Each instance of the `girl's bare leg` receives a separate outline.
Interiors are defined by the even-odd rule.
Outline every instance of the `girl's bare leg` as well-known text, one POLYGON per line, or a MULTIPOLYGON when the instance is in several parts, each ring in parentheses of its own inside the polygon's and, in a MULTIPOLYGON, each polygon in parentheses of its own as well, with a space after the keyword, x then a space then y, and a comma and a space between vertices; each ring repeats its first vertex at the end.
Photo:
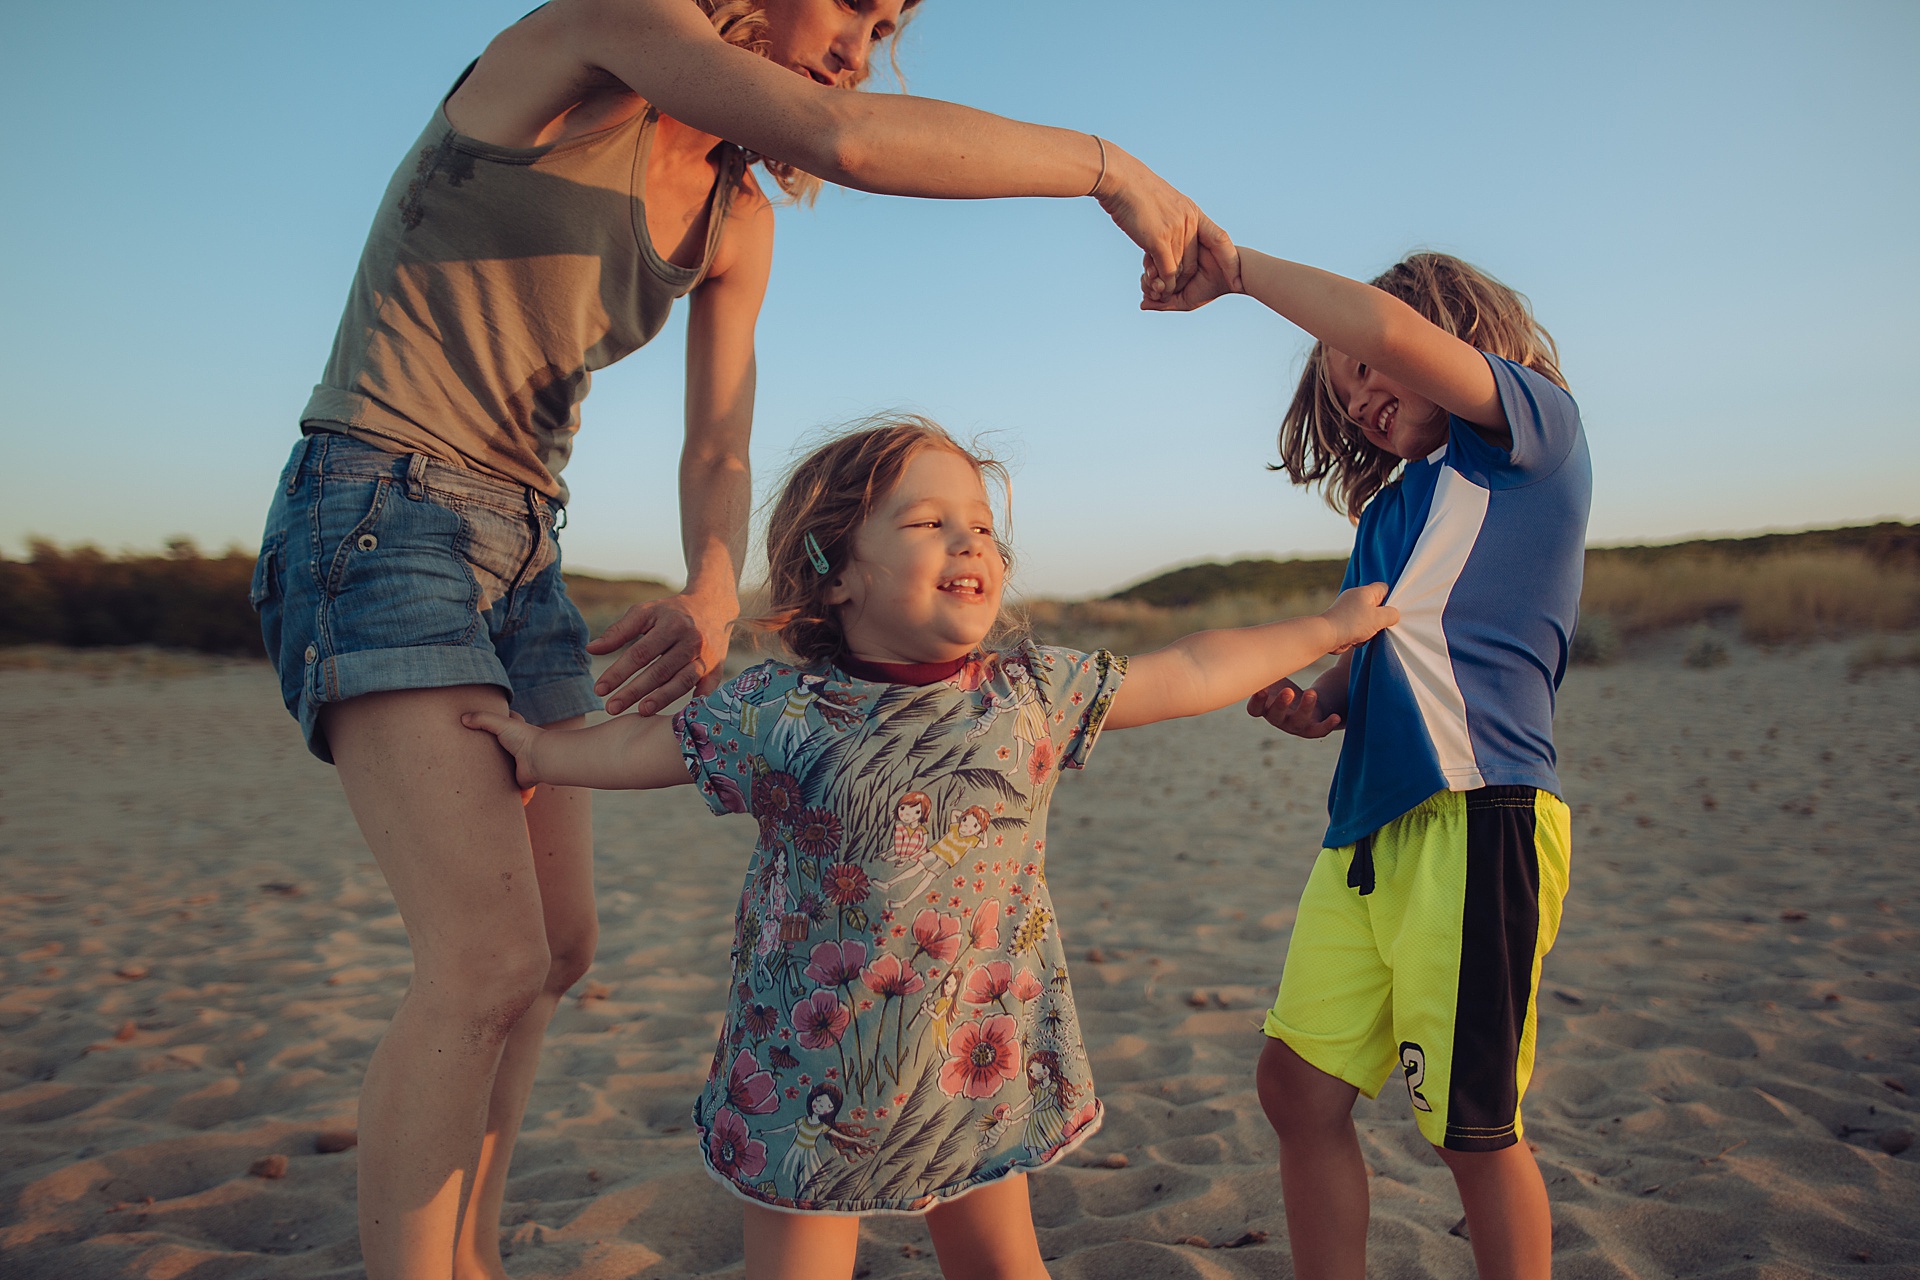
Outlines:
MULTIPOLYGON (((455 1259, 455 1280, 508 1280, 499 1252, 500 1221, 510 1162, 537 1070, 544 1035, 561 998, 590 968, 597 939, 592 870, 591 792, 585 789, 541 786, 525 810, 550 957, 545 987, 505 1041, 490 1098, 473 1189, 467 1203, 455 1259)), ((584 728, 584 716, 548 726, 563 729, 584 728)))
POLYGON ((978 1187, 957 1199, 931 1208, 926 1216, 944 1276, 986 1280, 1044 1280, 1049 1274, 1042 1260, 1032 1219, 1027 1178, 1023 1173, 978 1187))
POLYGON ((744 1205, 745 1272, 748 1280, 849 1280, 857 1251, 859 1220, 856 1216, 783 1212, 754 1204, 744 1205))
POLYGON ((474 1178, 501 1049, 548 982, 551 960, 527 824, 508 761, 491 740, 459 724, 465 711, 505 711, 504 693, 487 685, 366 695, 327 708, 322 719, 350 805, 394 895, 412 946, 414 970, 410 986, 369 1065, 360 1101, 359 1222, 368 1280, 443 1280, 451 1275, 461 1213, 474 1178))
POLYGON ((1313 1067, 1280 1040, 1269 1038, 1257 1069, 1258 1093, 1265 1113, 1279 1137, 1283 1197, 1295 1274, 1301 1280, 1364 1280, 1369 1198, 1366 1169, 1350 1114, 1358 1089, 1313 1067))
POLYGON ((1548 1198, 1536 1160, 1525 1143, 1520 1143, 1492 1152, 1459 1152, 1435 1148, 1454 1175, 1467 1217, 1470 1239, 1480 1280, 1547 1280, 1551 1272, 1552 1226, 1548 1198))

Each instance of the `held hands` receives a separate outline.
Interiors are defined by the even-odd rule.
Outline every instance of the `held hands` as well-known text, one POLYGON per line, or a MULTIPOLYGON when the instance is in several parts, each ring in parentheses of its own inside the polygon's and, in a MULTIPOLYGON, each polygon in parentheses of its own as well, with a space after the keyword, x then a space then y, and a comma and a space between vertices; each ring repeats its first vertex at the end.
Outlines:
POLYGON ((1201 262, 1210 254, 1217 260, 1231 260, 1237 281, 1237 257, 1230 238, 1187 197, 1134 157, 1108 140, 1103 142, 1107 170, 1091 192, 1120 229, 1144 251, 1143 294, 1177 296, 1190 287, 1201 262))
POLYGON ((590 653, 603 654, 631 645, 595 682, 595 692, 606 697, 606 712, 614 716, 633 706, 642 717, 655 714, 689 692, 708 693, 719 684, 738 606, 730 595, 722 607, 705 598, 686 593, 634 606, 586 646, 590 653))
POLYGON ((531 789, 543 780, 535 769, 534 756, 537 742, 548 731, 527 723, 519 713, 470 712, 462 715, 462 723, 468 728, 487 732, 496 736, 502 748, 514 757, 516 765, 516 782, 522 789, 531 789))
POLYGON ((1239 251, 1225 232, 1209 224, 1216 235, 1210 239, 1203 234, 1193 273, 1182 278, 1177 289, 1168 289, 1156 274, 1151 257, 1146 260, 1141 280, 1142 296, 1141 310, 1173 312, 1193 311, 1228 293, 1243 292, 1239 251))

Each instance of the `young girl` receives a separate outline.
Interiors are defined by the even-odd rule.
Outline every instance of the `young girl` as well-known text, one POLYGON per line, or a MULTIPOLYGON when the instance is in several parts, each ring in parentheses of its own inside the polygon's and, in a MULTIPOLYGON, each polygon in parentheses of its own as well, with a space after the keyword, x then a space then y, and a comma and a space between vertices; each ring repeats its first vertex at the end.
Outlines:
POLYGON ((1061 769, 1082 767, 1100 732, 1218 709, 1393 622, 1378 585, 1349 591, 1324 615, 1198 635, 1134 660, 1017 642, 1003 649, 982 647, 996 626, 1007 564, 984 482, 1001 471, 920 418, 883 421, 833 441, 800 462, 777 504, 768 534, 771 591, 779 633, 800 661, 769 661, 692 703, 671 722, 624 716, 587 730, 547 732, 497 713, 467 715, 466 724, 499 735, 523 779, 601 787, 660 787, 695 781, 714 813, 751 812, 761 829, 738 909, 731 1002, 708 1084, 695 1109, 710 1170, 745 1199, 747 1274, 845 1278, 852 1267, 860 1213, 923 1211, 948 1276, 1043 1277, 1023 1180, 1092 1134, 1101 1119, 1076 1027, 1044 871, 1046 804, 1061 769), (954 857, 936 845, 915 863, 940 862, 907 904, 891 905, 881 876, 899 845, 905 794, 915 798, 914 819, 949 813, 954 857), (761 951, 762 921, 782 909, 762 889, 761 867, 804 842, 810 857, 785 856, 791 891, 816 904, 804 934, 761 951), (810 679, 821 682, 803 732, 760 737, 742 727, 742 708, 810 679), (987 705, 1022 706, 1030 694, 1035 713, 1003 716, 987 735, 968 736, 987 705))
POLYGON ((1348 583, 1387 580, 1401 623, 1343 658, 1308 690, 1284 680, 1254 696, 1247 709, 1288 732, 1314 739, 1347 725, 1329 802, 1331 822, 1300 905, 1258 1074, 1263 1105, 1280 1138, 1283 1189, 1296 1272, 1303 1277, 1362 1276, 1368 1204, 1366 1172, 1349 1114, 1357 1092, 1373 1095, 1392 1071, 1401 1070, 1420 1129, 1455 1174, 1482 1276, 1547 1276, 1552 1228, 1542 1179, 1521 1137, 1519 1106, 1533 1067, 1539 967, 1556 934, 1569 871, 1568 810, 1558 797, 1551 717, 1576 618, 1592 477, 1580 417, 1557 367, 1556 348, 1520 296, 1463 262, 1441 254, 1416 254, 1367 285, 1253 251, 1213 258, 1194 286, 1164 298, 1143 280, 1148 309, 1187 310, 1230 290, 1250 294, 1318 338, 1280 431, 1283 465, 1296 483, 1325 483, 1329 502, 1358 521, 1348 583))

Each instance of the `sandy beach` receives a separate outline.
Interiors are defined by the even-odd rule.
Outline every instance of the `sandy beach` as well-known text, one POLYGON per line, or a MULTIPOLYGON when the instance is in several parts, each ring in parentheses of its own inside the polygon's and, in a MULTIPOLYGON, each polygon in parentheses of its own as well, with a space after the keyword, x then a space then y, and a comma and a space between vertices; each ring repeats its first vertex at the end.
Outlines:
MULTIPOLYGON (((1920 1276, 1920 669, 1881 670, 1848 681, 1845 644, 1766 652, 1732 642, 1726 666, 1690 669, 1674 637, 1641 642, 1614 665, 1573 670, 1557 728, 1576 835, 1573 896, 1540 993, 1541 1061, 1525 1114, 1553 1198, 1557 1273, 1565 1278, 1920 1276)), ((0 671, 0 1198, 0 1272, 15 1280, 358 1276, 351 1135, 360 1073, 410 970, 402 926, 328 768, 307 757, 264 664, 144 657, 0 671)), ((1290 1276, 1272 1138, 1251 1088, 1260 1031, 1319 834, 1335 745, 1294 741, 1234 712, 1110 735, 1055 801, 1050 872, 1107 1126, 1063 1166, 1033 1178, 1034 1213, 1054 1276, 1065 1278, 1290 1276)), ((750 823, 712 820, 691 792, 607 795, 597 802, 600 956, 557 1017, 512 1173, 507 1216, 515 1278, 739 1276, 738 1205, 703 1172, 688 1113, 712 1053, 750 823)), ((1474 1270, 1449 1177, 1410 1123, 1404 1091, 1393 1084, 1356 1111, 1373 1180, 1372 1275, 1468 1278, 1474 1270)), ((864 1227, 859 1276, 937 1276, 922 1224, 883 1218, 864 1227)))

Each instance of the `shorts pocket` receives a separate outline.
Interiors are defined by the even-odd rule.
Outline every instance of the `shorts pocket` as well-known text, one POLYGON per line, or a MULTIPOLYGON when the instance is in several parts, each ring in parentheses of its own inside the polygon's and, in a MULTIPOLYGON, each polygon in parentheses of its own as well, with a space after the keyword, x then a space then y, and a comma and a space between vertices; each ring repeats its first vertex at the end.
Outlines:
POLYGON ((272 534, 264 541, 255 565, 249 589, 249 603, 258 613, 267 602, 280 594, 280 577, 284 555, 285 533, 272 534))
POLYGON ((327 481, 318 511, 324 566, 325 615, 334 653, 417 646, 470 644, 485 624, 476 606, 478 585, 464 554, 468 538, 463 514, 426 498, 410 497, 399 482, 355 477, 327 481))

